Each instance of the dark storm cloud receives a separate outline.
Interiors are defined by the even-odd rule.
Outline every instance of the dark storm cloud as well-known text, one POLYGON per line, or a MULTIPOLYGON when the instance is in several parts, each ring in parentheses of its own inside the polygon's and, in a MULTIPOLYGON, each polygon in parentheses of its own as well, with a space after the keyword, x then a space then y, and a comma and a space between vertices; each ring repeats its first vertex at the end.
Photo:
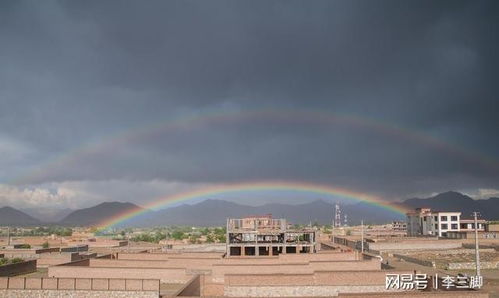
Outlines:
POLYGON ((3 1, 0 10, 0 142, 7 152, 0 161, 6 170, 0 177, 5 182, 22 180, 27 175, 35 183, 71 180, 104 180, 112 179, 185 181, 190 183, 221 182, 249 179, 292 179, 330 183, 390 195, 449 189, 498 188, 499 168, 478 155, 483 154, 499 160, 497 81, 499 38, 498 5, 496 1, 313 1, 71 1, 3 1), (151 137, 134 139, 110 150, 82 152, 59 163, 46 162, 88 143, 112 142, 111 137, 121 132, 174 118, 210 111, 266 109, 317 109, 326 113, 349 114, 419 131, 473 152, 464 156, 405 137, 394 137, 373 129, 339 125, 302 124, 290 120, 277 123, 267 119, 259 123, 247 121, 210 124, 200 128, 160 132, 151 137), (33 175, 28 175, 42 164, 46 164, 33 175))

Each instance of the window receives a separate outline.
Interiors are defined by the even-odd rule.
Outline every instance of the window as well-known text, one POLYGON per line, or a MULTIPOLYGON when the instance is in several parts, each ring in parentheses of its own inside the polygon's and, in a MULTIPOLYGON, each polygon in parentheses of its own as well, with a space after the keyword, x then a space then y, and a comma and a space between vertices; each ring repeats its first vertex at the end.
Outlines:
POLYGON ((448 229, 448 224, 441 224, 441 229, 445 230, 448 229))
POLYGON ((467 229, 467 224, 461 224, 461 229, 467 229))
POLYGON ((434 221, 438 221, 438 216, 434 216, 434 221))
POLYGON ((454 230, 458 230, 458 224, 451 224, 451 229, 454 230))
POLYGON ((441 216, 440 219, 442 221, 447 221, 447 216, 441 216))
POLYGON ((438 230, 438 224, 433 225, 435 226, 435 230, 438 230))
POLYGON ((427 220, 426 216, 425 218, 424 216, 423 221, 426 222, 427 220))
POLYGON ((451 221, 457 221, 458 219, 458 217, 456 216, 451 216, 451 221))

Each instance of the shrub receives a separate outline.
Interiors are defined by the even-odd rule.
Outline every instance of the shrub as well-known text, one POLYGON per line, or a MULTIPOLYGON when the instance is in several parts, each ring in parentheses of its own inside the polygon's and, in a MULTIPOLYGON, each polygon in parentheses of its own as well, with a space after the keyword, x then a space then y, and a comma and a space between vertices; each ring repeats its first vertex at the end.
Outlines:
POLYGON ((21 258, 13 258, 12 260, 11 258, 11 263, 13 264, 22 262, 25 261, 21 258))
POLYGON ((42 248, 46 248, 44 249, 49 248, 50 245, 49 244, 47 240, 46 243, 45 241, 42 245, 42 248))

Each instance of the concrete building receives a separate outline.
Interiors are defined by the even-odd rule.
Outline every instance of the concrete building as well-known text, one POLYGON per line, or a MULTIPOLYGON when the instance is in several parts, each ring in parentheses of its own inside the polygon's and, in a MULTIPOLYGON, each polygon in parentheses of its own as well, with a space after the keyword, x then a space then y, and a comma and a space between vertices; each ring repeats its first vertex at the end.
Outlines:
MULTIPOLYGON (((474 219, 462 219, 461 217, 460 224, 460 231, 467 232, 474 232, 475 230, 475 226, 474 219)), ((479 232, 484 232, 487 224, 487 221, 483 219, 478 219, 477 222, 477 228, 479 232)))
POLYGON ((461 230, 460 221, 461 212, 453 212, 433 211, 429 208, 418 208, 413 212, 407 213, 407 236, 432 236, 445 237, 449 231, 456 232, 461 230))
POLYGON ((391 225, 393 231, 407 231, 407 223, 402 221, 393 221, 391 225))
POLYGON ((274 219, 271 214, 261 216, 251 216, 240 219, 227 219, 226 253, 227 257, 238 256, 269 256, 282 254, 311 253, 315 253, 318 249, 317 242, 319 230, 314 228, 294 229, 289 228, 286 219, 274 219))

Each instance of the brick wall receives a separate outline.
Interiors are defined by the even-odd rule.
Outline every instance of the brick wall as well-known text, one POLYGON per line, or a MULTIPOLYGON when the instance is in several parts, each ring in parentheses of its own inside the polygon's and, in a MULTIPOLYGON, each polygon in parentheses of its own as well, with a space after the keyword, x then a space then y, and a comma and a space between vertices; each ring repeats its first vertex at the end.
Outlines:
POLYGON ((28 260, 28 261, 0 266, 0 276, 11 276, 28 273, 36 271, 37 261, 35 260, 28 260))
MULTIPOLYGON (((386 272, 382 271, 340 271, 336 272, 332 271, 319 271, 309 274, 227 274, 225 277, 225 286, 280 286, 305 286, 309 285, 334 286, 344 285, 361 286, 385 285, 386 272)), ((392 273, 412 273, 408 271, 394 272, 392 273)))
POLYGON ((162 253, 124 253, 120 252, 115 255, 117 255, 117 259, 140 260, 158 260, 181 259, 201 259, 205 258, 214 259, 222 259, 222 253, 162 253))
MULTIPOLYGON (((287 297, 320 296, 325 297, 336 296, 341 293, 362 293, 385 292, 385 272, 381 271, 340 271, 336 272, 326 271, 318 271, 312 274, 229 274, 225 275, 224 296, 241 297, 241 296, 258 297, 264 296, 271 297, 287 297)), ((410 273, 404 271, 395 273, 410 273)))
POLYGON ((0 278, 0 290, 26 289, 37 290, 84 290, 107 291, 149 291, 159 293, 160 285, 160 281, 156 279, 113 279, 105 278, 101 279, 97 278, 0 278))
POLYGON ((192 277, 188 276, 184 268, 171 268, 167 269, 157 268, 135 268, 101 267, 67 266, 54 266, 48 268, 48 277, 69 278, 121 278, 125 276, 132 279, 158 279, 166 283, 184 283, 192 277))
POLYGON ((158 298, 158 293, 152 292, 143 292, 139 291, 135 292, 129 291, 95 291, 81 290, 77 291, 67 290, 0 290, 0 297, 10 297, 12 298, 16 297, 23 298, 30 297, 63 298, 67 297, 78 298, 99 298, 103 297, 118 298, 158 298))
POLYGON ((112 259, 90 259, 90 267, 133 267, 144 268, 142 267, 151 268, 187 268, 185 269, 204 268, 210 266, 219 260, 213 259, 182 259, 160 260, 142 260, 112 259))

